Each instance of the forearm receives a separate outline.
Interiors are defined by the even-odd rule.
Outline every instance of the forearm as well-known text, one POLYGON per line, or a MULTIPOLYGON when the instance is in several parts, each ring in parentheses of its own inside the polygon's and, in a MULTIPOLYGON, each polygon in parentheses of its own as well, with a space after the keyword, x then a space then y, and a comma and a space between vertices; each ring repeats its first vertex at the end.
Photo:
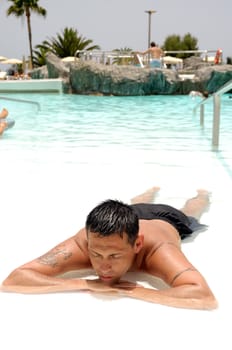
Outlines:
POLYGON ((51 277, 29 269, 17 269, 11 273, 7 279, 2 284, 1 290, 9 292, 35 294, 71 291, 86 290, 94 292, 99 292, 110 293, 115 292, 121 295, 150 302, 173 307, 193 309, 205 309, 209 310, 217 308, 217 302, 214 296, 208 287, 195 284, 191 285, 185 285, 159 290, 137 286, 136 287, 127 282, 120 283, 120 286, 108 286, 103 284, 100 280, 68 279, 56 277, 51 277))
POLYGON ((158 290, 147 288, 137 287, 132 290, 122 290, 121 294, 126 295, 129 297, 146 301, 163 305, 180 308, 195 309, 204 309, 211 310, 217 308, 217 302, 215 298, 211 292, 205 293, 201 292, 197 286, 183 286, 179 287, 162 290, 158 290))
POLYGON ((217 301, 208 287, 195 284, 188 284, 176 287, 168 288, 160 290, 153 289, 149 288, 144 288, 136 284, 126 281, 120 281, 118 284, 111 286, 104 285, 100 280, 95 280, 91 281, 87 281, 87 290, 95 292, 105 292, 110 294, 117 293, 122 296, 126 296, 137 299, 168 306, 180 308, 208 310, 216 309, 217 305, 217 301))
POLYGON ((31 294, 42 293, 48 293, 57 292, 79 290, 83 290, 87 289, 87 285, 85 280, 81 279, 68 279, 56 277, 52 277, 44 275, 38 272, 28 269, 20 269, 12 272, 2 284, 1 291, 21 293, 27 293, 31 294))

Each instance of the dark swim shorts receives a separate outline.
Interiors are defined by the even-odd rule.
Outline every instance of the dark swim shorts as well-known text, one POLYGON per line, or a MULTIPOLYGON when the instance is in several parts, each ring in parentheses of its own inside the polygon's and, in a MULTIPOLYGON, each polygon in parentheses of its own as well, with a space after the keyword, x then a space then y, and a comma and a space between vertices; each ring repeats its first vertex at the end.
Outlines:
POLYGON ((179 233, 182 240, 190 235, 194 232, 200 230, 204 229, 208 226, 201 224, 193 217, 187 216, 179 210, 171 206, 164 204, 156 204, 141 203, 137 204, 130 205, 134 210, 138 216, 139 219, 150 220, 154 220, 156 219, 165 221, 169 223, 175 227, 179 233))

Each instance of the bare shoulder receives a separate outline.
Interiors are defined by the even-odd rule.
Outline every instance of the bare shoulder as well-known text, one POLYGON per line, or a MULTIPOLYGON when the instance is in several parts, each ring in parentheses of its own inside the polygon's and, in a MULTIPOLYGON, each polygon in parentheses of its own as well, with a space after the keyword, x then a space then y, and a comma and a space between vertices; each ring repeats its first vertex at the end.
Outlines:
POLYGON ((147 272, 158 277, 162 278, 166 283, 170 284, 175 275, 181 271, 181 270, 193 268, 192 264, 188 260, 181 250, 181 243, 179 235, 177 231, 173 226, 166 222, 159 220, 151 220, 149 221, 141 220, 141 232, 144 236, 144 267, 147 272))
POLYGON ((202 285, 206 289, 208 288, 204 278, 188 259, 182 251, 178 232, 172 226, 165 222, 159 222, 159 220, 152 220, 155 222, 151 225, 145 223, 141 225, 141 229, 145 231, 144 240, 145 244, 144 267, 145 271, 150 274, 160 278, 170 286, 175 287, 187 284, 195 284, 202 285))

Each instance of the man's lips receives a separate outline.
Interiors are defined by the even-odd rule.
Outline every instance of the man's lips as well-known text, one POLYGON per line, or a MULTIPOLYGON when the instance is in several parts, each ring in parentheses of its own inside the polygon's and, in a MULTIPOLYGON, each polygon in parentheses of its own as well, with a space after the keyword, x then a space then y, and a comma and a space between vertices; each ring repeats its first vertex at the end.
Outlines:
POLYGON ((99 278, 103 281, 107 281, 105 282, 112 280, 113 277, 112 276, 108 276, 100 275, 99 278))

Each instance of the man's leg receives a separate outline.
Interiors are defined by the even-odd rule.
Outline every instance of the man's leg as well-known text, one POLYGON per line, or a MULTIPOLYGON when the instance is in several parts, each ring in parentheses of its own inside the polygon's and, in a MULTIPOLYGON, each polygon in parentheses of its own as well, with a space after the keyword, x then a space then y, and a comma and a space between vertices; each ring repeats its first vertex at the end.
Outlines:
POLYGON ((207 211, 209 207, 210 203, 210 192, 207 192, 209 191, 203 189, 199 189, 198 191, 197 189, 197 196, 186 201, 186 202, 183 208, 181 209, 180 210, 185 214, 188 216, 191 216, 199 220, 203 213, 207 211))
POLYGON ((143 193, 137 196, 132 198, 131 200, 131 204, 144 203, 153 203, 154 200, 157 193, 159 192, 160 188, 161 187, 152 187, 143 193))

